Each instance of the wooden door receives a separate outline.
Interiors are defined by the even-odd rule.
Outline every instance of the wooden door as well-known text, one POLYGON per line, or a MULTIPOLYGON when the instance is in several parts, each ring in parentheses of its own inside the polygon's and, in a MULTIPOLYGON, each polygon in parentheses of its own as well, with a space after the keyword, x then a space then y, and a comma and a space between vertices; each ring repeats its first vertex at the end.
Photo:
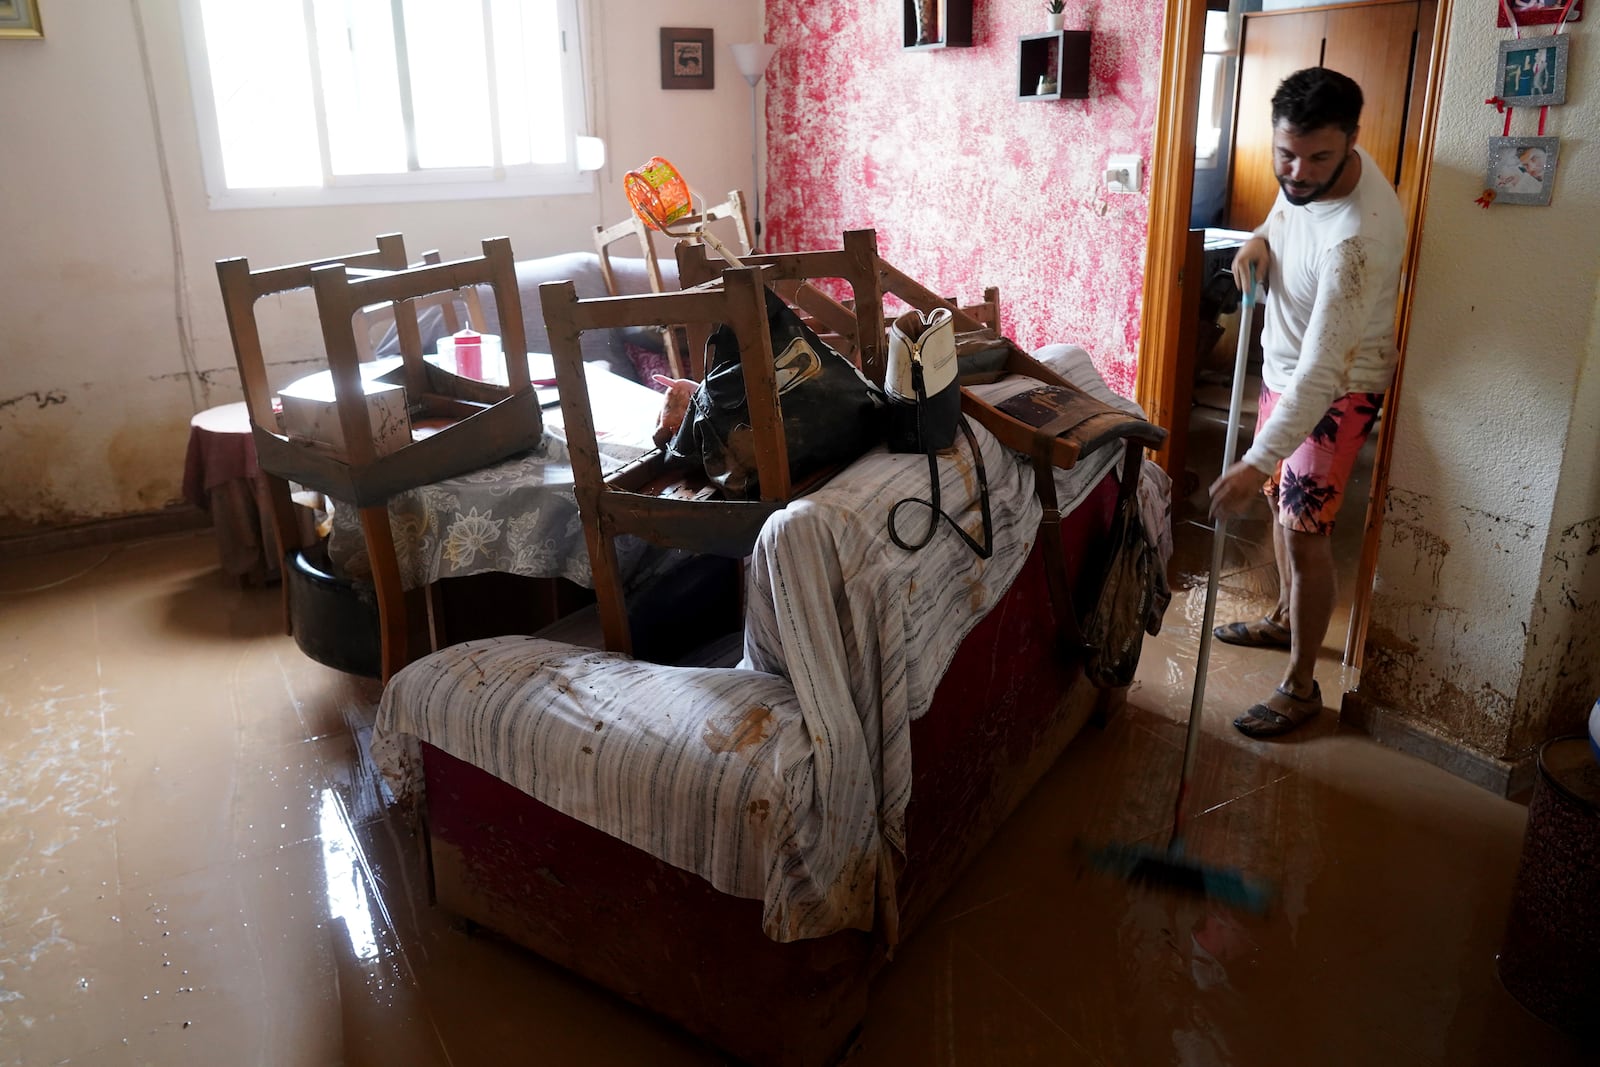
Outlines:
POLYGON ((1362 89, 1364 98, 1359 141, 1391 184, 1399 184, 1403 140, 1406 130, 1414 47, 1419 14, 1417 0, 1404 0, 1398 2, 1335 8, 1327 10, 1322 65, 1350 76, 1362 89))
POLYGON ((1245 14, 1244 21, 1227 216, 1228 227, 1249 230, 1263 222, 1278 192, 1272 157, 1271 97, 1284 77, 1299 70, 1320 64, 1326 15, 1323 9, 1245 14))
POLYGON ((1419 180, 1422 169, 1421 142, 1429 81, 1429 66, 1438 11, 1438 0, 1420 0, 1406 116, 1406 124, 1402 139, 1402 154, 1398 190, 1407 219, 1413 217, 1413 208, 1419 193, 1419 180))

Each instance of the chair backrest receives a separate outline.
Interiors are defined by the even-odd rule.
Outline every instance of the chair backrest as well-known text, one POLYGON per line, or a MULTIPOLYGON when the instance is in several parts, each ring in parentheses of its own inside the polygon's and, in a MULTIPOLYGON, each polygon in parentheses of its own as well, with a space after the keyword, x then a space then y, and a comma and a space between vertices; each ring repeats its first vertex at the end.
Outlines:
MULTIPOLYGON (((983 290, 982 300, 974 305, 957 305, 963 313, 972 317, 997 334, 1001 333, 998 287, 990 286, 983 290)), ((952 298, 949 303, 956 303, 952 298)))
POLYGON ((255 304, 263 297, 312 287, 313 270, 333 264, 344 264, 357 269, 400 270, 408 265, 402 236, 396 232, 378 236, 376 249, 252 271, 247 258, 237 257, 217 261, 216 266, 227 321, 242 387, 253 424, 277 432, 278 426, 273 412, 271 387, 268 378, 255 304))
POLYGON ((645 263, 651 291, 656 292, 664 291, 664 283, 657 257, 646 226, 635 216, 630 214, 626 219, 605 228, 597 225, 594 229, 595 248, 599 258, 601 274, 607 293, 611 296, 622 296, 611 262, 611 246, 620 241, 631 240, 639 246, 639 252, 645 263))
POLYGON ((469 418, 473 412, 462 403, 493 401, 531 391, 524 326, 510 240, 503 237, 483 241, 483 256, 381 272, 353 274, 346 264, 330 264, 313 269, 313 286, 349 464, 356 468, 375 462, 371 422, 359 368, 361 351, 356 336, 354 317, 360 309, 386 303, 393 308, 409 405, 446 417, 469 418), (439 375, 425 363, 417 312, 418 299, 456 292, 479 285, 490 286, 500 312, 500 327, 508 383, 503 390, 465 385, 467 395, 447 395, 438 387, 439 375))
MULTIPOLYGON (((480 294, 475 285, 417 298, 414 305, 419 312, 429 307, 438 307, 446 334, 453 334, 462 329, 464 324, 480 332, 486 329, 486 320, 480 294)), ((357 309, 353 317, 356 340, 361 362, 370 362, 375 354, 372 338, 375 331, 388 328, 394 321, 394 304, 390 302, 357 309)), ((429 249, 414 266, 434 265, 443 262, 441 252, 429 249)))
POLYGON ((880 258, 878 262, 878 272, 884 292, 893 295, 912 307, 924 312, 930 312, 939 307, 948 308, 952 313, 957 333, 988 329, 998 331, 999 318, 998 305, 998 290, 995 286, 985 290, 985 301, 977 305, 962 307, 955 300, 943 297, 880 258))
POLYGON ((709 227, 714 223, 725 220, 731 220, 738 243, 735 252, 742 258, 754 253, 755 247, 749 214, 742 191, 735 189, 728 192, 726 200, 719 204, 708 206, 700 214, 689 216, 676 222, 674 227, 703 226, 709 227))
POLYGON ((576 493, 589 550, 598 606, 608 650, 630 652, 631 642, 613 538, 628 533, 659 545, 739 558, 748 553, 763 522, 793 495, 760 269, 744 268, 725 270, 719 284, 674 292, 580 300, 571 281, 541 285, 541 301, 551 342, 576 493), (738 339, 762 501, 716 500, 704 476, 667 470, 659 450, 609 476, 604 473, 580 344, 583 331, 634 326, 672 326, 726 323, 738 339))
MULTIPOLYGON (((875 230, 846 231, 841 249, 787 253, 749 255, 741 258, 746 267, 759 268, 778 294, 810 316, 823 339, 856 364, 868 377, 881 386, 884 376, 884 327, 875 230), (852 290, 851 307, 835 300, 809 282, 824 279, 844 280, 852 290)), ((679 274, 685 288, 713 283, 726 265, 709 255, 703 245, 685 244, 678 247, 679 274)), ((703 338, 690 337, 691 378, 703 377, 703 338)))
MULTIPOLYGON (((656 247, 649 228, 631 213, 626 219, 607 227, 595 226, 594 238, 606 291, 612 296, 622 295, 610 259, 611 247, 619 241, 632 241, 638 244, 652 292, 667 291, 656 247)), ((731 220, 737 241, 736 254, 743 258, 753 250, 752 228, 741 190, 731 190, 723 202, 706 208, 701 213, 684 218, 674 225, 681 227, 709 225, 731 220)), ((690 368, 696 357, 690 354, 704 348, 677 329, 668 329, 663 334, 665 353, 673 375, 698 379, 699 375, 690 368)), ((700 241, 691 237, 678 240, 676 248, 699 245, 700 241)))

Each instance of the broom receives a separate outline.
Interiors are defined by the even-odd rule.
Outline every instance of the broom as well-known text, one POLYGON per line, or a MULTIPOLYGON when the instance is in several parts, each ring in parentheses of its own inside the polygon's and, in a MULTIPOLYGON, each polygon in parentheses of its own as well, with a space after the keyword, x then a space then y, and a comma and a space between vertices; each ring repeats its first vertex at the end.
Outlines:
MULTIPOLYGON (((1227 519, 1215 519, 1211 565, 1207 586, 1198 657, 1170 838, 1164 850, 1136 843, 1114 843, 1095 849, 1079 846, 1091 865, 1129 881, 1190 893, 1259 914, 1265 913, 1272 894, 1268 885, 1249 878, 1236 869, 1201 864, 1185 856, 1182 833, 1189 783, 1195 766, 1215 614, 1216 600, 1226 538, 1227 519)), ((1258 299, 1255 275, 1252 265, 1249 290, 1242 294, 1242 309, 1222 467, 1226 471, 1234 464, 1255 305, 1258 299)))

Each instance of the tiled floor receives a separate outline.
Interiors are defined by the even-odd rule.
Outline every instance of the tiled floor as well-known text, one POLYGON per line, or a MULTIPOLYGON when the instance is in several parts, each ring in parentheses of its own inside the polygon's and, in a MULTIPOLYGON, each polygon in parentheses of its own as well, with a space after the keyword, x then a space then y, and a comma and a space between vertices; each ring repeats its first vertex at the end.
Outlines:
MULTIPOLYGON (((308 662, 280 632, 278 592, 230 588, 203 534, 0 562, 0 1064, 718 1064, 716 1052, 503 942, 467 934, 426 904, 412 858, 417 843, 377 802, 363 754, 376 688, 308 662)), ((1494 976, 1525 812, 1431 767, 1338 731, 1332 712, 1282 744, 1248 742, 1226 720, 1274 682, 1275 654, 1217 647, 1213 660, 1189 851, 1208 862, 1238 866, 1278 887, 1277 905, 1261 920, 1082 871, 1069 847, 1077 838, 1163 840, 1188 703, 1207 548, 1203 529, 1181 528, 1178 573, 1188 576, 1161 638, 1150 642, 1129 709, 1107 729, 1083 734, 879 982, 853 1064, 1236 1065, 1320 1064, 1559 1065, 1595 1062, 1520 1008, 1494 976)), ((1271 593, 1253 523, 1244 525, 1224 585, 1224 610, 1261 610, 1271 593)), ((1333 636, 1322 684, 1339 691, 1333 636)))

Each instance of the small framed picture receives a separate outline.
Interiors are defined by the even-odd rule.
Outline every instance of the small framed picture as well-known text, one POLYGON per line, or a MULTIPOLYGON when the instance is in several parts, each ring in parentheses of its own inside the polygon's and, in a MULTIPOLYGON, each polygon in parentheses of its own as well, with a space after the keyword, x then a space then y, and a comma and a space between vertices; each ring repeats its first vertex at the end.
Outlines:
POLYGON ((1494 204, 1546 205, 1550 203, 1558 157, 1559 137, 1499 137, 1489 139, 1488 164, 1485 185, 1495 193, 1494 204))
MULTIPOLYGON (((1561 23, 1563 10, 1568 7, 1566 0, 1507 0, 1518 26, 1524 27, 1536 25, 1556 25, 1561 23)), ((1583 0, 1571 0, 1570 10, 1566 14, 1565 22, 1577 22, 1581 20, 1583 0)), ((1507 18, 1505 7, 1497 3, 1497 27, 1508 27, 1512 24, 1507 18)))
POLYGON ((0 38, 35 39, 42 39, 44 35, 37 0, 0 0, 0 38))
POLYGON ((1566 35, 1553 36, 1501 40, 1498 47, 1498 64, 1493 92, 1510 107, 1532 107, 1565 104, 1570 37, 1566 35))
POLYGON ((663 89, 714 89, 714 63, 713 30, 709 28, 661 28, 660 33, 661 63, 661 83, 663 89))

